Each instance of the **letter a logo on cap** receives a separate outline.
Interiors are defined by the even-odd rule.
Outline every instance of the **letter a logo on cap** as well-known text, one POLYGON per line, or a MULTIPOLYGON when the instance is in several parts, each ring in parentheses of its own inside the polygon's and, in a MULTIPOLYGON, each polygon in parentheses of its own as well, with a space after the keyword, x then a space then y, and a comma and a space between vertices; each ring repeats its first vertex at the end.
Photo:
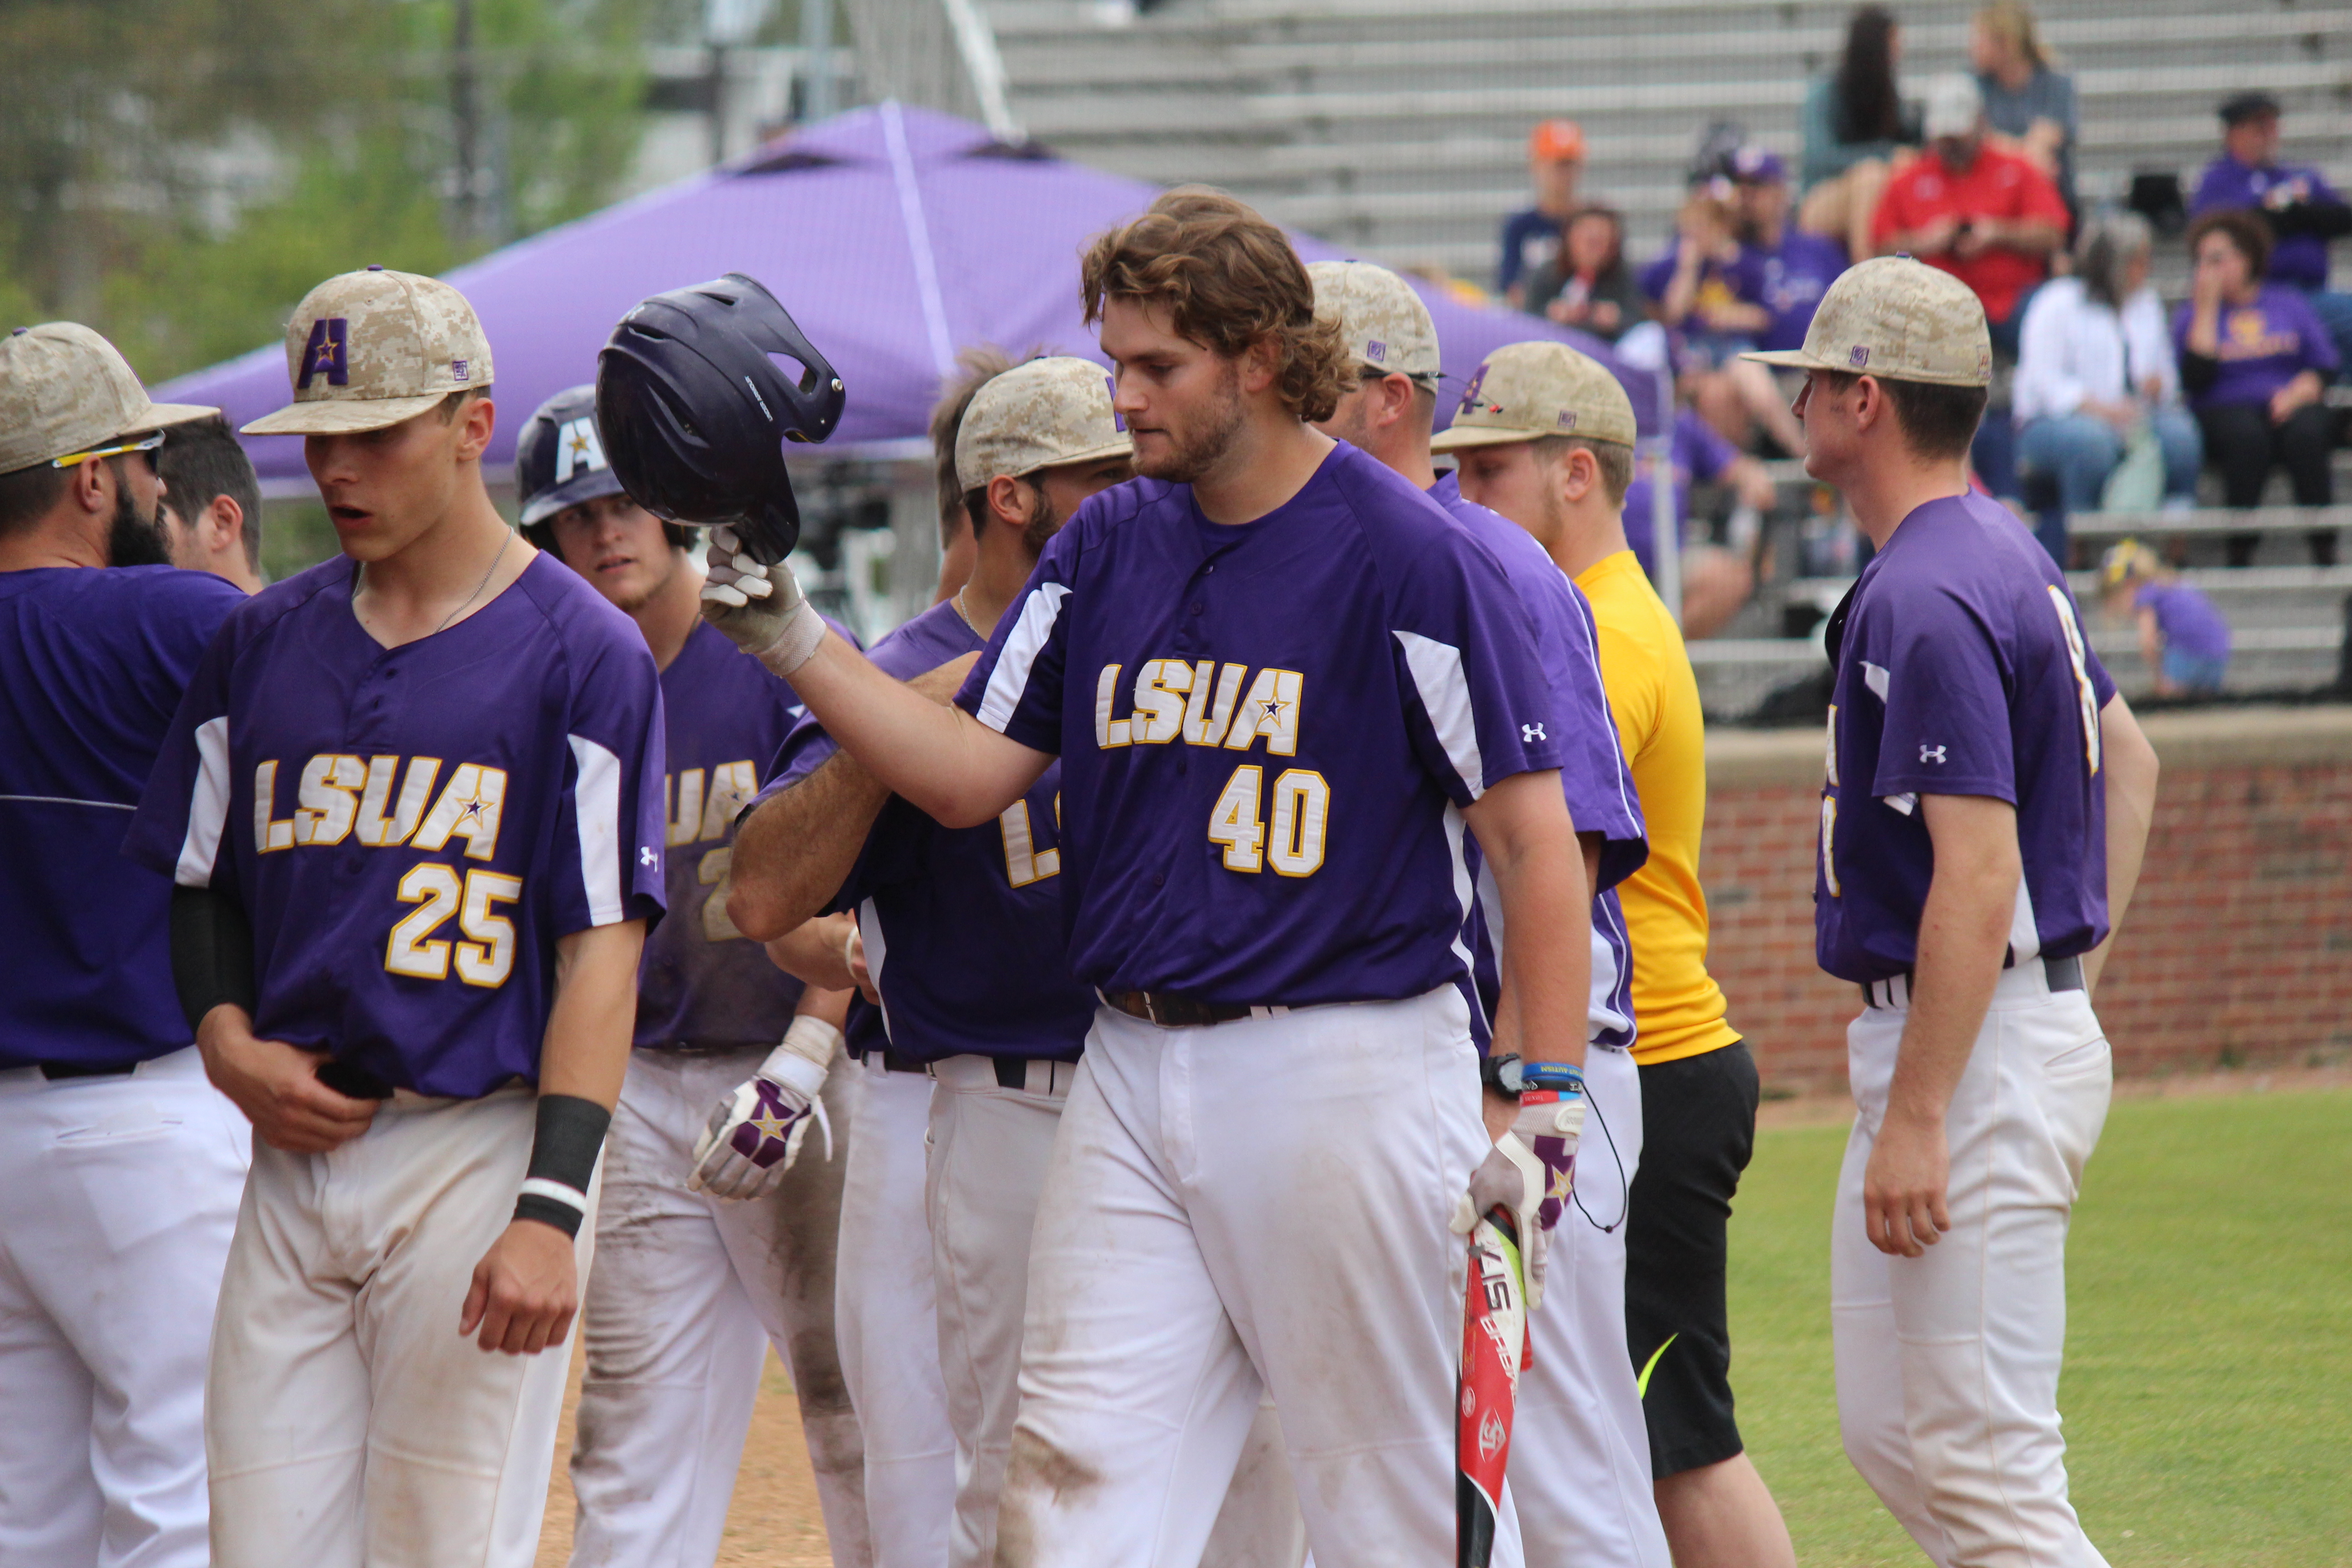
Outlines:
POLYGON ((330 385, 341 386, 348 384, 347 342, 348 324, 346 318, 333 317, 316 319, 310 332, 297 384, 297 390, 307 390, 320 373, 323 372, 330 385))
POLYGON ((1116 408, 1115 402, 1117 394, 1115 378, 1106 375, 1105 382, 1113 400, 1112 417, 1115 430, 1121 435, 1128 434, 1128 429, 1123 417, 1116 408))

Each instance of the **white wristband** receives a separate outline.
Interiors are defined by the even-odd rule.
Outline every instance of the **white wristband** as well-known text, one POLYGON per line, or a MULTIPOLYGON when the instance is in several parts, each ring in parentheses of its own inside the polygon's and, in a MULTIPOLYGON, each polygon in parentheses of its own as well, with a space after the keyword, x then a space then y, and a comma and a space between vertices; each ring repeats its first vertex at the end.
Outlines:
POLYGON ((812 658, 828 632, 822 616, 804 598, 796 605, 774 640, 758 655, 761 663, 779 677, 788 679, 812 658))
POLYGON ((832 1060, 843 1039, 841 1031, 823 1019, 803 1015, 794 1018, 780 1044, 764 1061, 759 1075, 814 1099, 824 1085, 832 1060))

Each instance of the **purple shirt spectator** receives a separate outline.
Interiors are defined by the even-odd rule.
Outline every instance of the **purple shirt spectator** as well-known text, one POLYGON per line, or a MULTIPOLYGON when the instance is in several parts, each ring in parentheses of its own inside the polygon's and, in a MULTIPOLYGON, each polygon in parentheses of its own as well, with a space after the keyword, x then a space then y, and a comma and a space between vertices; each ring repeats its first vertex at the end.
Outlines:
POLYGON ((1848 268, 1844 247, 1834 239, 1801 232, 1791 226, 1784 228, 1780 243, 1775 249, 1750 249, 1760 258, 1762 281, 1760 301, 1772 314, 1772 322, 1759 340, 1759 347, 1770 352, 1801 348, 1821 299, 1830 284, 1848 268))
MULTIPOLYGON (((2206 167, 2191 202, 2189 215, 2193 219, 2214 210, 2263 209, 2269 192, 2279 186, 2298 181, 2306 182, 2308 201, 2342 205, 2344 200, 2315 169, 2305 166, 2249 167, 2224 154, 2206 167)), ((2308 291, 2326 289, 2328 272, 2327 241, 2318 234, 2284 233, 2276 235, 2268 272, 2269 279, 2308 291)))
POLYGON ((2011 936, 2011 962, 2082 955, 2107 932, 2100 714, 2116 688, 2084 640, 2074 601, 2050 556, 2001 503, 1973 493, 1928 502, 1912 511, 1865 568, 1842 612, 1818 859, 1816 900, 1818 963, 1832 976, 1864 984, 1910 972, 1935 858, 1917 796, 1923 794, 1996 797, 2015 806, 2024 878, 2011 936))
MULTIPOLYGON (((1677 410, 1670 445, 1677 542, 1684 539, 1690 512, 1690 493, 1695 481, 1713 482, 1741 454, 1686 406, 1677 410)), ((1652 477, 1645 463, 1637 458, 1636 476, 1628 489, 1622 514, 1628 541, 1645 574, 1656 581, 1652 477)))
MULTIPOLYGON (((2341 363, 2334 342, 2304 294, 2288 285, 2265 284, 2252 306, 2221 306, 2217 331, 2218 375, 2211 384, 2191 396, 2192 406, 2201 409, 2236 405, 2264 405, 2282 387, 2307 368, 2332 378, 2341 363)), ((2185 357, 2192 307, 2183 303, 2173 317, 2175 350, 2185 357)))
POLYGON ((2204 595, 2184 583, 2144 583, 2134 595, 2134 609, 2153 609, 2167 651, 2177 650, 2192 658, 2220 659, 2227 658, 2232 647, 2228 624, 2204 595))

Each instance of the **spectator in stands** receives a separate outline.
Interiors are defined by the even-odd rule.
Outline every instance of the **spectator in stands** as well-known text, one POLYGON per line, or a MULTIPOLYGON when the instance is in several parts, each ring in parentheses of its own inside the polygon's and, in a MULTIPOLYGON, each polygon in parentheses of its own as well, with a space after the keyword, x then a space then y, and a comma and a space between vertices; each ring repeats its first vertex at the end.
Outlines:
MULTIPOLYGON (((2176 312, 2173 328, 2181 379, 2202 430, 2205 447, 2221 471, 2228 507, 2256 508, 2273 466, 2286 468, 2297 506, 2331 505, 2330 418, 2322 400, 2325 384, 2341 366, 2334 343, 2302 291, 2264 279, 2272 236, 2262 217, 2244 208, 2209 213, 2192 225, 2188 237, 2193 268, 2190 300, 2176 312)), ((2232 567, 2250 564, 2260 539, 2250 531, 2228 537, 2228 560, 2232 567)), ((2314 563, 2331 565, 2336 560, 2336 533, 2325 529, 2308 536, 2314 563)))
POLYGON ((1736 445, 1748 441, 1753 425, 1760 421, 1787 451, 1801 450, 1802 429, 1763 367, 1738 358, 1776 326, 1775 313, 1767 302, 1767 260, 1762 254, 1742 241, 1735 182, 1716 178, 1693 188, 1677 217, 1678 238, 1669 252, 1643 271, 1640 282, 1656 320, 1679 336, 1678 373, 1684 392, 1721 436, 1736 445))
POLYGON ((1584 206, 1570 215, 1564 227, 1564 241, 1559 257, 1536 270, 1525 282, 1525 309, 1611 342, 1646 316, 1646 300, 1622 259, 1623 221, 1621 214, 1603 206, 1584 206))
POLYGON ((1811 84, 1802 110, 1801 202, 1798 226, 1804 231, 1837 239, 1853 258, 1870 254, 1870 223, 1888 178, 1923 140, 1917 117, 1902 102, 1895 81, 1900 34, 1891 15, 1883 5, 1865 5, 1852 17, 1838 68, 1811 84))
POLYGON ((2156 694, 2162 697, 2209 695, 2221 690, 2231 652, 2231 633, 2227 622, 2204 594, 2183 582, 2149 550, 2128 538, 2115 545, 2105 556, 2101 572, 2104 603, 2110 616, 2128 613, 2137 623, 2140 651, 2154 678, 2156 694))
POLYGON ((1972 79, 1953 75, 1938 79, 1931 89, 1923 125, 1929 145, 1924 153, 1889 179, 1872 225, 1874 252, 1880 255, 1908 254, 1956 275, 1974 291, 1986 310, 1995 351, 2015 353, 2020 303, 2046 275, 2049 257, 2063 244, 2068 214, 2053 183, 2023 158, 1987 143, 1980 95, 1972 79))
POLYGON ((1565 220, 1578 208, 1577 190, 1584 164, 1585 141, 1580 127, 1572 120, 1554 119, 1539 122, 1531 133, 1528 149, 1529 173, 1536 197, 1533 206, 1509 215, 1502 226, 1496 288, 1513 305, 1523 305, 1528 277, 1559 256, 1565 220))
POLYGON ((2352 232, 2352 209, 2314 167, 2279 164, 2281 108, 2276 99, 2265 91, 2236 93, 2219 107, 2223 128, 2223 153, 2203 173, 2189 210, 2192 218, 2222 210, 2252 209, 2261 211, 2274 238, 2268 279, 2305 292, 2335 342, 2339 362, 2352 361, 2352 295, 2327 289, 2329 240, 2352 232))
MULTIPOLYGON (((1783 163, 1777 155, 1759 146, 1741 148, 1732 158, 1739 239, 1761 264, 1761 302, 1770 317, 1756 344, 1768 352, 1801 348, 1822 296, 1847 264, 1846 251, 1839 241, 1792 227, 1789 222, 1791 196, 1783 163)), ((1735 360, 1727 369, 1753 379, 1742 391, 1741 409, 1764 409, 1763 421, 1787 457, 1802 456, 1801 428, 1786 410, 1791 398, 1782 399, 1764 365, 1735 360)), ((1733 443, 1745 448, 1749 443, 1745 434, 1733 434, 1733 443)))
POLYGON ((2193 507, 2203 447, 2196 421, 2180 405, 2179 379, 2161 300, 2148 284, 2153 237, 2147 220, 2126 211, 2095 216, 2083 228, 2074 275, 2053 279, 2036 291, 2024 311, 2013 394, 2013 418, 2020 431, 2019 468, 2055 492, 2042 510, 2037 534, 2063 570, 2068 565, 2067 521, 2069 513, 2100 507, 2105 488, 2135 440, 2153 439, 2161 454, 2165 506, 2193 507))
POLYGON ((171 427, 154 458, 165 491, 161 507, 174 567, 207 571, 254 595, 265 585, 260 572, 261 500, 258 479, 250 460, 225 420, 215 416, 171 427))
MULTIPOLYGON (((1687 639, 1712 637, 1737 614, 1754 590, 1752 554, 1757 532, 1754 514, 1770 511, 1776 501, 1776 487, 1759 461, 1738 451, 1688 408, 1677 409, 1670 446, 1673 514, 1680 560, 1683 631, 1687 639), (1694 481, 1718 484, 1731 490, 1749 517, 1745 526, 1734 525, 1732 547, 1689 542, 1687 536, 1694 481)), ((1629 542, 1648 576, 1657 579, 1653 468, 1645 454, 1626 493, 1622 512, 1629 542)))
POLYGON ((2020 0, 1993 0, 1976 14, 1970 33, 1970 54, 1988 125, 2003 149, 2019 154, 2053 180, 2070 213, 2079 212, 2075 182, 2075 152, 2079 132, 2077 98, 2071 78, 2054 69, 2052 55, 2042 44, 2032 11, 2020 0))

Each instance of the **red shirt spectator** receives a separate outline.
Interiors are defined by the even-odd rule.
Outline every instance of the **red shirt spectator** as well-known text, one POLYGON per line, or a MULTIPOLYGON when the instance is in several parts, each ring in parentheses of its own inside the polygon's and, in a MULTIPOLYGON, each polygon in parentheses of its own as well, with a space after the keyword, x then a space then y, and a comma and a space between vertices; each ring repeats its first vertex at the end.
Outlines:
POLYGON ((1979 296, 1991 321, 2007 321, 2023 292, 2044 279, 2048 268, 2043 256, 2003 243, 2003 226, 2013 223, 2048 224, 2063 237, 2069 213, 2054 184, 2023 158, 1979 142, 1964 169, 1948 167, 1940 147, 1928 151, 1890 178, 1873 221, 1873 238, 1881 250, 1902 247, 1888 243, 1899 235, 1943 236, 1941 247, 1920 243, 1912 254, 1958 277, 1979 296))

